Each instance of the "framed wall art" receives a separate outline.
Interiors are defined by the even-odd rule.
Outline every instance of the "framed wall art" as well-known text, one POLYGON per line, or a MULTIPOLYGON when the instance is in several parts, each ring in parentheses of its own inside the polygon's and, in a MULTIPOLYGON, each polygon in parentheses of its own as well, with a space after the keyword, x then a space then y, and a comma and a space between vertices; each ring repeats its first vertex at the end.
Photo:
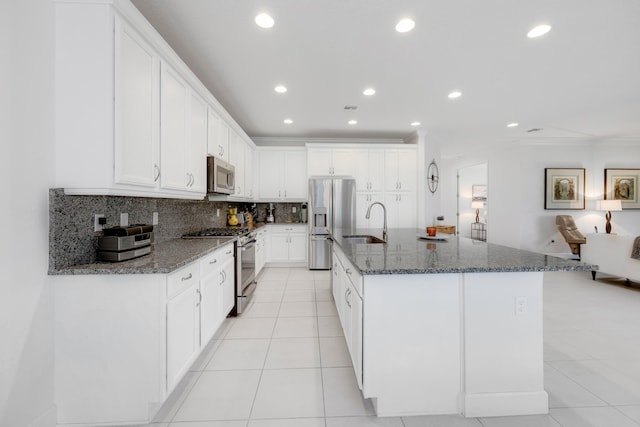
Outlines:
POLYGON ((545 168, 545 209, 550 210, 574 210, 585 209, 585 168, 567 168, 563 169, 549 168, 545 168))
POLYGON ((640 202, 638 192, 638 184, 640 180, 640 169, 605 169, 605 199, 610 200, 621 200, 623 209, 640 209, 640 202))
POLYGON ((486 201, 487 199, 487 186, 485 185, 472 185, 472 201, 486 201))

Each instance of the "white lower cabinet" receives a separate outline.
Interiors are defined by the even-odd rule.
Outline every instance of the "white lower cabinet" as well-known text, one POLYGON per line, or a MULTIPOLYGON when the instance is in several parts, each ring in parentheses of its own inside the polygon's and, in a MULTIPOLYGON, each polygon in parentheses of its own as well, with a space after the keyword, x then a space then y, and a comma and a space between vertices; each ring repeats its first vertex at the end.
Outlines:
POLYGON ((343 255, 335 245, 332 257, 332 290, 347 346, 349 352, 359 388, 362 389, 362 375, 363 361, 362 354, 363 319, 362 276, 343 255))
POLYGON ((194 263, 172 274, 167 279, 169 289, 173 287, 179 290, 174 296, 170 294, 167 303, 167 334, 167 389, 172 390, 188 369, 197 356, 200 347, 199 308, 201 297, 199 285, 199 277, 198 264, 194 263))
POLYGON ((263 228, 257 232, 255 247, 255 274, 257 278, 264 267, 267 260, 267 229, 263 228))
POLYGON ((57 425, 98 425, 145 424, 149 423, 215 333, 234 305, 234 271, 233 243, 228 244, 170 274, 123 274, 52 276, 56 308, 54 326, 56 339, 54 346, 57 425))
POLYGON ((270 237, 269 258, 269 262, 273 264, 294 265, 306 264, 307 260, 308 239, 307 232, 307 226, 304 224, 293 224, 289 225, 275 224, 273 225, 268 225, 270 237))
POLYGON ((229 245, 200 260, 200 272, 201 276, 200 283, 201 300, 200 309, 200 346, 205 346, 213 336, 234 305, 234 269, 233 246, 229 245))

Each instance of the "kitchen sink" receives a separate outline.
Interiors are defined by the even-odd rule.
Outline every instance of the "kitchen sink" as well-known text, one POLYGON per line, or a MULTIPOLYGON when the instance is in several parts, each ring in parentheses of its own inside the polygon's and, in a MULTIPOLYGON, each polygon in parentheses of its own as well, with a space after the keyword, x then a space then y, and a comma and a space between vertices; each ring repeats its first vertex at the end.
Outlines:
POLYGON ((385 243, 385 241, 377 237, 370 235, 350 235, 346 236, 342 236, 344 240, 350 243, 357 244, 381 244, 385 243))

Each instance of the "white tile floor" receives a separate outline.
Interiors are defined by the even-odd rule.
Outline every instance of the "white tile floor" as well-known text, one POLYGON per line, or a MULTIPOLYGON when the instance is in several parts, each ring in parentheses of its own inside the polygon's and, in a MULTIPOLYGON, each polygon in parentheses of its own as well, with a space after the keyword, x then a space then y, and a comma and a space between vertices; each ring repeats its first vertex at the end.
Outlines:
POLYGON ((640 285, 626 289, 621 280, 591 280, 590 273, 546 273, 544 285, 545 359, 545 387, 551 397, 549 415, 466 419, 456 415, 386 418, 376 418, 369 401, 363 400, 357 387, 331 295, 329 272, 314 272, 300 268, 268 268, 263 274, 253 305, 240 318, 228 319, 150 426, 162 427, 443 427, 639 427, 640 421, 640 285))

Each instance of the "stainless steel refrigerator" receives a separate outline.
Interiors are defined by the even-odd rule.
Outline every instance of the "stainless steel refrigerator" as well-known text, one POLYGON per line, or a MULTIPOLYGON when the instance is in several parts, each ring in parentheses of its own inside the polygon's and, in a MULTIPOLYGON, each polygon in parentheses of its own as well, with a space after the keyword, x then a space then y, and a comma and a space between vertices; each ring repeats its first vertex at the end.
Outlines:
POLYGON ((331 268, 331 241, 328 236, 339 230, 347 233, 355 229, 356 207, 356 190, 355 179, 350 177, 311 177, 309 181, 309 204, 308 208, 309 240, 309 269, 325 270, 331 268))

